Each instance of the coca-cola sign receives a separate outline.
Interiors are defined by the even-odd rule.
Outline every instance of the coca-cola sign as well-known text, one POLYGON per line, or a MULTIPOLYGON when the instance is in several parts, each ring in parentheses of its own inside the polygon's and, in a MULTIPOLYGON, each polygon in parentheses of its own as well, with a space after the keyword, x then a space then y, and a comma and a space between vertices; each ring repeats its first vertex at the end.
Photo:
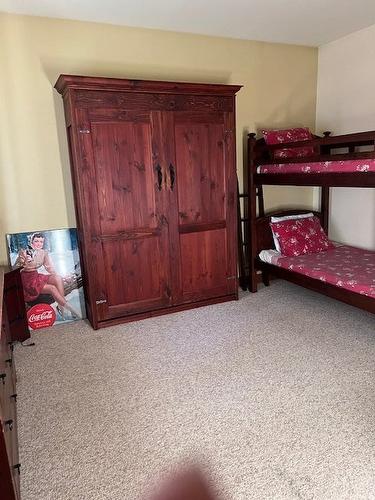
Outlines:
POLYGON ((56 314, 54 310, 50 305, 43 303, 34 306, 29 309, 27 314, 29 327, 34 330, 51 326, 55 323, 56 318, 56 314))

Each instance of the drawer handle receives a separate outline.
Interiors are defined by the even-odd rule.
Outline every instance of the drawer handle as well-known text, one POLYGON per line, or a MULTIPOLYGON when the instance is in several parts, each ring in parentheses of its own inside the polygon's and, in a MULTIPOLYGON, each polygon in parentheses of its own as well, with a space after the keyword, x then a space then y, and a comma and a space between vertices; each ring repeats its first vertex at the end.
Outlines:
POLYGON ((2 380, 3 385, 5 385, 5 381, 6 375, 5 373, 1 373, 0 375, 0 379, 2 380))
POLYGON ((21 464, 19 463, 14 465, 13 464, 13 468, 17 470, 19 475, 20 473, 21 464))
POLYGON ((7 420, 4 423, 5 426, 9 426, 8 427, 11 432, 13 429, 13 420, 11 419, 7 420))
POLYGON ((6 359, 5 362, 9 364, 9 367, 12 367, 12 359, 10 358, 8 359, 6 359))

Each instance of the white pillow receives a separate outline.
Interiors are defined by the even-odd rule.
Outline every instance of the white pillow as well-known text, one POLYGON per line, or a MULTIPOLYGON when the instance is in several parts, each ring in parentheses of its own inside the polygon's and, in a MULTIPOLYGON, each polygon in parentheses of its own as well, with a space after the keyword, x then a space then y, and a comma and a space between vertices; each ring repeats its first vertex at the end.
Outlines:
MULTIPOLYGON (((277 217, 271 217, 271 223, 279 222, 287 220, 300 219, 304 218, 313 217, 314 215, 311 211, 310 213, 293 215, 277 217)), ((272 232, 275 248, 278 252, 282 252, 280 247, 279 242, 274 232, 272 230, 272 232)))

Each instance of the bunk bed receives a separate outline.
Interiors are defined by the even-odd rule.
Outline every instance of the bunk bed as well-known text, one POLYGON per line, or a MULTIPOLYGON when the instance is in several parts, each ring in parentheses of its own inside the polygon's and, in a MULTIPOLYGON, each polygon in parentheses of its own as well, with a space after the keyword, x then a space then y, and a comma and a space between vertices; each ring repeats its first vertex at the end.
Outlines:
POLYGON ((275 249, 275 239, 274 218, 286 217, 295 221, 296 216, 309 218, 310 222, 319 220, 322 232, 328 235, 330 187, 352 187, 375 188, 375 131, 371 131, 337 136, 332 136, 330 132, 325 132, 322 137, 311 135, 298 140, 281 137, 279 141, 266 141, 264 137, 257 139, 254 133, 248 134, 248 194, 247 235, 248 286, 250 291, 256 292, 260 275, 264 284, 269 287, 271 276, 281 278, 368 311, 375 313, 375 252, 326 241, 326 247, 322 252, 283 255, 279 248, 275 249), (294 210, 283 210, 265 214, 263 189, 263 185, 310 186, 320 187, 320 211, 294 210))

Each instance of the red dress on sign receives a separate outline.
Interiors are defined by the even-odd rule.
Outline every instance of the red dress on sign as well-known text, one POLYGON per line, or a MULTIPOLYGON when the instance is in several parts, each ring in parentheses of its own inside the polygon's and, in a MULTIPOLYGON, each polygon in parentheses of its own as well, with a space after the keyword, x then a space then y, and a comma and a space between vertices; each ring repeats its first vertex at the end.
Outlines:
POLYGON ((36 300, 40 294, 43 288, 48 281, 49 275, 42 274, 35 270, 36 271, 21 272, 21 276, 23 285, 24 297, 26 302, 30 302, 36 300))
POLYGON ((28 302, 36 300, 42 291, 44 286, 48 281, 50 275, 37 272, 39 268, 43 266, 48 272, 53 269, 51 260, 47 251, 42 249, 29 251, 21 250, 16 263, 17 266, 22 266, 21 275, 25 301, 28 302))

